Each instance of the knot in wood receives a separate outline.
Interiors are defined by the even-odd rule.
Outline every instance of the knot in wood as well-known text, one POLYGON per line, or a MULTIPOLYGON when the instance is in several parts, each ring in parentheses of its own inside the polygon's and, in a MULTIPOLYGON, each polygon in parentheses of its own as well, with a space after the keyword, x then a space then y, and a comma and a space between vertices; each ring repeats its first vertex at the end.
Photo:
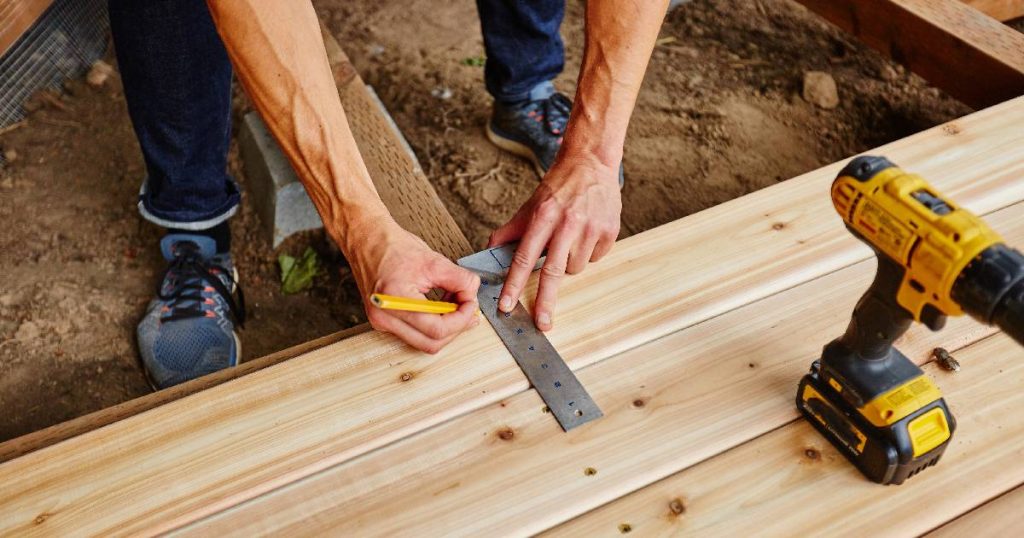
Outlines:
POLYGON ((817 449, 813 448, 807 448, 804 453, 806 457, 812 460, 818 460, 820 457, 820 453, 817 449))
POLYGON ((584 474, 587 476, 592 476, 597 474, 597 470, 595 468, 591 467, 587 467, 586 469, 585 467, 584 474))
POLYGON ((646 403, 643 399, 639 398, 638 398, 633 401, 632 405, 637 408, 642 408, 644 407, 646 403))
POLYGON ((677 516, 682 515, 686 509, 685 505, 681 499, 677 498, 670 501, 669 506, 670 511, 677 516))
POLYGON ((514 437, 514 431, 510 428, 505 428, 498 431, 498 437, 502 440, 507 441, 511 441, 514 437))
POLYGON ((405 372, 401 374, 400 379, 403 382, 407 382, 413 379, 415 375, 411 372, 405 372))
POLYGON ((620 533, 624 533, 622 534, 628 533, 632 531, 632 526, 628 523, 623 523, 618 526, 620 533))

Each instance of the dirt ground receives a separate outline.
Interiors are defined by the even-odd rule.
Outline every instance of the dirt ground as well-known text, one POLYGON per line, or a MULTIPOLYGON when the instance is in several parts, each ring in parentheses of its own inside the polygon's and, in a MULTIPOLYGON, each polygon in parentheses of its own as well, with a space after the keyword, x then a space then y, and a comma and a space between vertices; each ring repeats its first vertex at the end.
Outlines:
MULTIPOLYGON (((675 10, 666 19, 626 141, 623 236, 634 234, 964 114, 970 110, 787 0, 696 0, 675 10), (805 71, 830 72, 837 84, 841 103, 833 110, 820 109, 800 98, 805 71)), ((0 171, 0 353, 0 441, 148 393, 135 350, 134 329, 164 267, 156 245, 162 231, 140 219, 135 209, 143 165, 129 122, 117 76, 100 89, 72 80, 62 93, 39 97, 26 125, 0 136, 0 147, 13 158, 0 171)), ((367 82, 374 86, 412 146, 451 213, 475 246, 483 246, 491 229, 503 223, 530 194, 538 181, 528 165, 491 147, 481 133, 490 108, 478 60, 484 55, 474 3, 416 0, 404 2, 316 0, 317 7, 367 82)), ((243 194, 243 211, 233 222, 235 257, 249 305, 250 319, 242 333, 243 357, 254 358, 363 321, 356 289, 340 256, 319 233, 308 233, 272 250, 243 194), (276 256, 283 251, 297 256, 311 243, 331 267, 308 292, 290 296, 280 294, 276 256)), ((582 50, 582 1, 571 0, 563 29, 569 61, 557 86, 571 96, 582 50)), ((245 186, 245 176, 233 151, 231 170, 245 186)), ((247 106, 241 95, 236 100, 236 120, 247 106)))

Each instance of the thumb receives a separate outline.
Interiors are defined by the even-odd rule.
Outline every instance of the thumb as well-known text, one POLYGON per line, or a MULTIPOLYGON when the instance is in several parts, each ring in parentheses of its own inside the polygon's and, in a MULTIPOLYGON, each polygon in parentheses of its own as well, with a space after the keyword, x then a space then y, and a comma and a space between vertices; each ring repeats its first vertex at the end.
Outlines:
POLYGON ((428 275, 433 287, 438 287, 453 295, 459 303, 476 302, 480 283, 480 279, 476 274, 449 261, 445 260, 433 266, 430 276, 428 275))

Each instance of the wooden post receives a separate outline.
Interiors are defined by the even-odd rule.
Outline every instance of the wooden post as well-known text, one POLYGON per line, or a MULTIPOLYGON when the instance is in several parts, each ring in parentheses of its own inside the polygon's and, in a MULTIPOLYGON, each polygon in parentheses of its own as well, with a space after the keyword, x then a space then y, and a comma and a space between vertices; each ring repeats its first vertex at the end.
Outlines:
POLYGON ((958 0, 796 0, 807 8, 854 35, 883 54, 904 65, 936 86, 971 106, 980 109, 1024 94, 1024 36, 1012 29, 958 0))

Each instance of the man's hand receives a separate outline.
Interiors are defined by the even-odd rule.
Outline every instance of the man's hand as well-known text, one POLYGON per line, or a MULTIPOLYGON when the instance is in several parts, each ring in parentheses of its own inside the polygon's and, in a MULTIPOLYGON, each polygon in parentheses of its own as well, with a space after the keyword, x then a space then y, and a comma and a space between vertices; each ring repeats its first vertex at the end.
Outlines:
POLYGON ((547 259, 542 270, 534 313, 536 327, 545 331, 551 328, 558 285, 564 273, 578 273, 591 261, 597 261, 609 251, 618 234, 621 205, 617 174, 628 124, 658 32, 660 23, 666 12, 668 0, 605 0, 586 3, 586 43, 572 111, 558 156, 534 195, 509 222, 491 236, 490 246, 521 239, 500 298, 499 308, 507 313, 514 307, 539 256, 547 248, 547 259))
POLYGON ((436 353, 461 333, 479 323, 477 296, 480 281, 477 275, 456 265, 443 256, 433 251, 419 238, 407 232, 392 222, 382 227, 373 226, 351 250, 352 254, 349 259, 370 323, 376 330, 391 333, 417 349, 432 354, 436 353), (371 294, 380 293, 413 298, 425 298, 425 294, 437 287, 448 292, 448 299, 460 304, 456 312, 444 315, 385 310, 373 306, 368 299, 371 294))
POLYGON ((591 261, 596 262, 610 251, 617 237, 620 225, 621 199, 618 182, 618 167, 611 168, 594 157, 563 157, 558 159, 533 195, 511 220, 492 234, 489 247, 520 240, 501 294, 499 309, 507 313, 514 308, 537 261, 547 248, 546 259, 542 269, 534 310, 535 325, 543 332, 551 329, 559 284, 565 273, 574 274, 581 272, 591 261))

